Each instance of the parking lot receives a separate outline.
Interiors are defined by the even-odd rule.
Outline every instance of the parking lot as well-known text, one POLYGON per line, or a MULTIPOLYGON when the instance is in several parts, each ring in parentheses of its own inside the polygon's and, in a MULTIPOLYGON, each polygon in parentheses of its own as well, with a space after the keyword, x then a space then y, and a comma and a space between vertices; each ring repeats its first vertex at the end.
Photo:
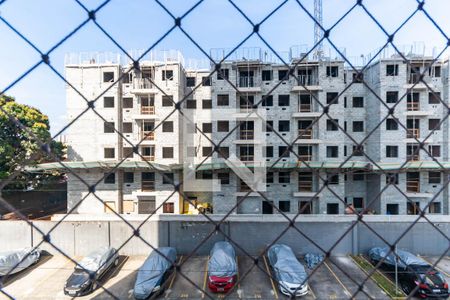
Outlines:
MULTIPOLYGON (((64 283, 73 271, 74 264, 63 256, 44 256, 37 264, 26 270, 9 278, 6 282, 4 290, 16 299, 71 299, 63 294, 64 283)), ((347 257, 334 257, 315 269, 306 271, 311 275, 308 281, 309 293, 301 299, 348 299, 357 291, 359 283, 364 280, 365 274, 347 257)), ((207 285, 207 265, 208 257, 202 256, 185 257, 180 256, 178 261, 184 261, 181 269, 183 274, 177 273, 167 281, 167 290, 157 299, 223 299, 225 294, 214 294, 209 292, 207 285), (200 289, 206 291, 205 295, 200 289)), ((240 280, 233 290, 227 295, 226 299, 286 299, 290 298, 280 293, 275 283, 267 275, 270 271, 267 260, 261 258, 256 266, 250 257, 239 256, 237 260, 239 269, 238 277, 240 280)), ((133 287, 137 271, 147 257, 141 256, 135 256, 131 257, 121 256, 118 267, 110 271, 101 282, 106 289, 120 299, 133 299, 133 287)), ((366 299, 370 297, 374 299, 389 299, 384 292, 370 279, 364 284, 364 290, 367 294, 360 292, 356 295, 355 299, 366 299)), ((104 289, 98 288, 95 292, 79 299, 108 299, 112 298, 104 289)), ((7 299, 4 295, 0 295, 0 299, 7 299)), ((448 267, 443 262, 442 267, 448 267)))

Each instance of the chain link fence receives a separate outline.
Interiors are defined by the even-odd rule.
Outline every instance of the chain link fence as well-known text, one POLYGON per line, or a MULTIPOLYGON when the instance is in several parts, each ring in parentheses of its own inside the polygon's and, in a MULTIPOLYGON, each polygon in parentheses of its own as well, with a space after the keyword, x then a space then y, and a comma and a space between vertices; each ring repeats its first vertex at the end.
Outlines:
MULTIPOLYGON (((172 101, 173 109, 166 117, 158 122, 146 135, 153 134, 172 114, 179 113, 186 119, 185 103, 202 84, 213 76, 219 76, 224 79, 242 101, 247 101, 246 106, 252 109, 247 116, 230 129, 224 138, 218 142, 213 139, 191 120, 197 132, 212 144, 212 151, 197 167, 197 171, 215 153, 226 160, 228 158, 219 150, 224 140, 232 138, 244 122, 255 115, 255 111, 286 81, 293 79, 309 94, 321 113, 293 140, 289 140, 272 124, 256 113, 263 124, 279 138, 280 144, 308 170, 317 176, 321 186, 309 198, 309 203, 316 201, 322 191, 327 190, 356 216, 356 221, 328 248, 323 248, 296 223, 307 206, 303 206, 297 214, 288 214, 282 210, 263 192, 249 189, 227 213, 217 218, 201 210, 202 219, 212 225, 212 229, 183 259, 173 263, 176 273, 191 284, 191 288, 202 292, 203 297, 214 299, 215 295, 186 275, 184 266, 210 238, 219 233, 235 247, 244 257, 248 257, 254 264, 247 270, 241 270, 235 289, 254 269, 258 269, 276 283, 277 279, 262 263, 269 249, 278 242, 288 230, 293 230, 319 250, 325 259, 317 262, 317 266, 308 275, 305 282, 312 278, 319 267, 325 264, 332 265, 349 278, 358 288, 347 298, 352 299, 356 297, 373 298, 364 287, 371 277, 379 276, 379 269, 384 262, 384 258, 366 273, 365 280, 355 280, 350 272, 330 259, 334 249, 358 224, 362 224, 394 252, 399 241, 420 221, 428 222, 448 244, 450 240, 446 233, 429 219, 427 211, 432 203, 448 186, 448 177, 444 177, 443 187, 432 196, 425 207, 417 207, 418 215, 397 239, 392 243, 365 221, 365 211, 357 211, 348 205, 347 201, 330 186, 330 179, 337 174, 353 174, 354 171, 345 167, 355 155, 362 156, 386 177, 388 183, 365 207, 371 207, 388 187, 394 188, 415 208, 415 201, 395 184, 397 178, 395 172, 387 171, 379 165, 378 160, 371 157, 363 145, 389 118, 393 118, 401 129, 408 133, 409 126, 396 117, 395 113, 398 106, 407 101, 408 96, 417 85, 424 85, 427 91, 433 94, 445 111, 450 112, 448 104, 441 93, 433 88, 425 78, 435 62, 440 60, 450 43, 446 33, 428 12, 424 1, 417 0, 417 8, 392 32, 388 32, 367 7, 365 1, 359 0, 329 28, 324 28, 306 7, 304 1, 294 1, 322 31, 322 38, 296 61, 287 61, 283 55, 279 54, 260 31, 260 27, 283 7, 289 0, 282 2, 259 22, 251 19, 240 7, 238 2, 229 0, 236 13, 242 16, 253 28, 243 40, 221 56, 219 60, 213 58, 183 27, 183 20, 204 2, 199 1, 179 17, 171 12, 164 3, 156 0, 161 9, 161 14, 168 14, 173 20, 173 25, 145 51, 137 58, 127 52, 117 40, 96 20, 96 15, 113 1, 105 1, 91 11, 80 1, 74 0, 86 14, 86 18, 48 51, 42 51, 26 36, 16 29, 15 25, 0 15, 0 21, 42 56, 34 65, 2 90, 0 95, 5 95, 39 66, 46 65, 61 80, 85 101, 85 109, 50 139, 43 140, 2 106, 0 112, 8 117, 8 122, 23 132, 29 140, 39 145, 39 150, 23 159, 16 170, 0 183, 2 190, 26 169, 35 160, 43 155, 58 163, 62 171, 83 183, 88 193, 48 230, 42 229, 4 199, 0 197, 0 204, 7 210, 14 213, 43 237, 33 248, 47 244, 85 271, 78 261, 53 242, 52 234, 65 219, 72 214, 87 197, 93 195, 101 205, 109 206, 96 192, 96 188, 108 175, 116 172, 130 155, 137 155, 147 164, 148 169, 160 174, 173 188, 172 194, 138 225, 129 221, 126 217, 111 208, 111 212, 134 233, 117 249, 118 253, 132 239, 139 239, 154 251, 165 257, 155 246, 148 242, 140 230, 171 196, 178 195, 196 207, 196 203, 183 190, 183 181, 176 182, 152 162, 146 159, 138 149, 145 140, 145 135, 139 143, 134 143, 118 128, 112 128, 133 150, 107 171, 100 180, 93 182, 85 179, 51 151, 51 142, 63 133, 85 114, 90 111, 104 121, 109 122, 97 107, 97 103, 108 91, 121 82, 131 73, 140 72, 142 59, 175 30, 179 30, 208 60, 212 66, 209 74, 179 101, 172 101), (412 69, 411 61, 395 44, 396 34, 418 14, 425 16, 448 42, 443 48, 423 69, 395 104, 388 106, 383 98, 362 75, 387 47, 393 48, 397 56, 412 69), (51 60, 53 52, 88 24, 93 24, 132 62, 126 71, 93 99, 83 93, 52 65, 51 60), (277 59, 288 70, 282 79, 258 102, 249 101, 236 82, 231 81, 223 71, 223 66, 250 37, 258 37, 277 59), (252 193, 256 193, 271 206, 274 211, 286 220, 284 230, 255 257, 246 248, 233 240, 229 233, 223 230, 224 223, 252 193), (325 104, 319 100, 317 95, 295 70, 316 52, 317 48, 326 40, 355 75, 333 99, 325 104), (354 144, 353 151, 326 176, 318 172, 295 148, 296 142, 301 139, 322 119, 327 119, 354 144), (355 10, 364 11, 368 22, 373 22, 385 36, 385 43, 376 54, 361 67, 354 66, 342 50, 333 43, 332 34, 336 26, 355 10), (388 113, 360 140, 354 138, 350 132, 336 121, 329 108, 356 83, 362 84, 388 113)), ((438 167, 436 171, 448 172, 445 163, 431 154, 426 143, 437 129, 433 129, 423 138, 411 136, 417 146, 412 148, 410 155, 426 154, 438 167)), ((15 300, 15 295, 2 288, 13 269, 0 279, 0 293, 6 297, 15 300)), ((112 298, 121 299, 114 292, 109 290, 102 281, 94 278, 96 285, 112 298)), ((152 85, 163 95, 172 99, 165 88, 150 79, 152 85)), ((278 159, 266 167, 267 172, 275 170, 283 158, 281 154, 278 159)), ((429 269, 435 268, 448 253, 450 245, 429 269)), ((418 284, 406 297, 412 298, 419 288, 418 284)), ((447 112, 436 128, 448 122, 447 112)), ((397 169, 404 169, 410 161, 405 159, 397 169)), ((232 298, 230 290, 222 298, 232 298)), ((288 291, 294 299, 297 290, 288 291)), ((405 263, 400 256, 396 255, 398 261, 405 263)), ((0 6, 10 1, 2 0, 0 6)))

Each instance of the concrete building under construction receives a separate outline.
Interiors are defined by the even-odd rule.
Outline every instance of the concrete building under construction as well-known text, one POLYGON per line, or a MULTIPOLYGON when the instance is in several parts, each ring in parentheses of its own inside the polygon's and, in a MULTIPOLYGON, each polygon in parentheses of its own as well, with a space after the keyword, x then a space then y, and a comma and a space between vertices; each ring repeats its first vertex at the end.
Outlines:
MULTIPOLYGON (((224 214, 234 208, 233 214, 266 214, 283 212, 289 214, 343 214, 349 205, 357 211, 380 214, 417 214, 422 210, 432 214, 449 214, 448 172, 449 166, 449 69, 448 60, 435 60, 431 57, 406 53, 404 57, 383 52, 362 69, 351 69, 343 59, 331 57, 315 58, 291 52, 287 64, 269 59, 266 52, 254 49, 252 55, 236 55, 222 62, 218 73, 214 66, 201 69, 187 66, 179 52, 165 52, 163 57, 152 56, 140 62, 140 70, 131 69, 132 65, 93 57, 66 63, 66 79, 89 100, 96 99, 95 110, 87 110, 88 102, 67 85, 67 113, 69 120, 76 120, 68 129, 68 165, 73 171, 68 174, 68 209, 78 213, 107 213, 113 210, 123 214, 178 213, 192 212, 192 203, 208 203, 213 213, 224 214), (235 156, 248 168, 267 167, 264 192, 253 191, 226 163, 227 158, 235 156), (197 179, 219 181, 221 189, 208 191, 183 190, 184 170, 188 167, 193 168, 197 179), (187 115, 197 128, 188 138, 185 133, 187 115)), ((61 168, 56 164, 44 164, 41 169, 61 168)))

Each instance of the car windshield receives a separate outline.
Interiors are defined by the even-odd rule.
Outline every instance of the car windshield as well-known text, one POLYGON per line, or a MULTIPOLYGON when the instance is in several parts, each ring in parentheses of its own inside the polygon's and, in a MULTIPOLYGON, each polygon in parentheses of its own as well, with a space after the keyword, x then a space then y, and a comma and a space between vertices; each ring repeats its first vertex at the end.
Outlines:
POLYGON ((83 270, 79 269, 75 269, 75 270, 72 274, 67 281, 67 287, 78 287, 85 283, 89 281, 89 274, 83 270))

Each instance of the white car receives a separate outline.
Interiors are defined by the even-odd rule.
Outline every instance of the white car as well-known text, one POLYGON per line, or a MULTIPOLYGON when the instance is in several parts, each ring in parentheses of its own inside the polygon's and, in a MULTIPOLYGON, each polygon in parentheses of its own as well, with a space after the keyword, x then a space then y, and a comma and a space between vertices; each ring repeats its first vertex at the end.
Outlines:
POLYGON ((282 244, 275 244, 268 249, 268 259, 276 281, 277 281, 279 289, 282 293, 290 297, 295 296, 305 296, 308 292, 307 280, 308 276, 302 264, 297 259, 289 246, 282 244))

